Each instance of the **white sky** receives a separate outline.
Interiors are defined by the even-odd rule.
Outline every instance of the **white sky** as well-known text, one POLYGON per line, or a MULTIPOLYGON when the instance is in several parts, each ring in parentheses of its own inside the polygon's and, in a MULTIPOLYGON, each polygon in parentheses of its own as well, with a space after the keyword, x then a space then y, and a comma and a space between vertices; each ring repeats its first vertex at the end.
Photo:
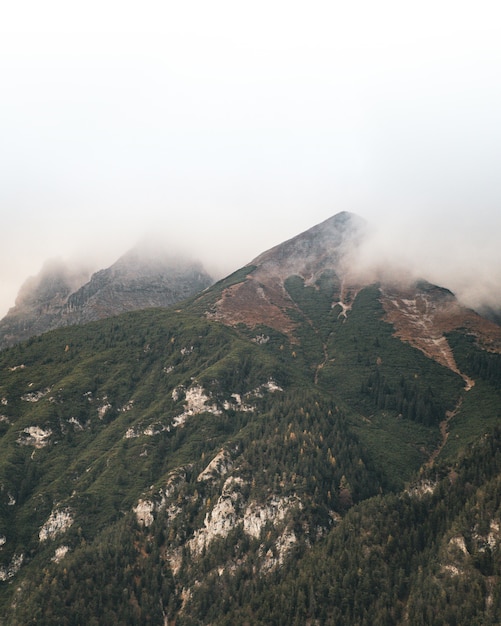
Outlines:
POLYGON ((97 264, 108 265, 146 233, 163 233, 169 246, 188 248, 220 275, 236 269, 264 250, 344 209, 387 226, 385 253, 421 263, 434 279, 460 291, 473 276, 478 290, 501 291, 501 254, 498 250, 501 230, 501 3, 493 1, 302 1, 143 0, 19 1, 4 3, 0 11, 0 316, 12 305, 22 280, 38 272, 44 260, 58 255, 68 259, 87 255, 97 264))

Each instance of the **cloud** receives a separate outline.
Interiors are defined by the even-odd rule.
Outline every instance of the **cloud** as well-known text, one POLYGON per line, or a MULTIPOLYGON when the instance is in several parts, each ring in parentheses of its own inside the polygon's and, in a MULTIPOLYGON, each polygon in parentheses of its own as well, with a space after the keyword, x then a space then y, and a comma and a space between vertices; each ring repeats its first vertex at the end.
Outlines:
POLYGON ((440 277, 439 269, 451 266, 450 276, 465 295, 470 274, 485 285, 486 298, 499 282, 492 233, 498 230, 501 196, 496 165, 501 161, 500 87, 501 43, 491 1, 477 3, 475 10, 451 0, 425 1, 415 5, 387 0, 376 3, 256 1, 252 6, 227 1, 164 3, 153 0, 144 4, 106 0, 75 6, 59 1, 9 3, 0 23, 0 77, 2 81, 0 168, 0 204, 3 240, 0 249, 0 315, 13 303, 17 288, 27 275, 37 273, 46 257, 87 255, 98 265, 110 264, 147 232, 158 230, 166 234, 166 241, 182 243, 219 275, 244 264, 262 251, 344 209, 385 225, 390 253, 381 241, 381 254, 397 255, 440 277))
POLYGON ((353 260, 353 272, 364 276, 371 275, 376 279, 380 277, 391 277, 404 280, 424 279, 449 289, 465 304, 473 308, 489 305, 499 309, 501 305, 500 289, 501 283, 501 251, 498 244, 498 236, 501 226, 501 217, 495 219, 489 211, 458 210, 449 213, 439 212, 429 211, 384 215, 370 224, 366 241, 353 260))

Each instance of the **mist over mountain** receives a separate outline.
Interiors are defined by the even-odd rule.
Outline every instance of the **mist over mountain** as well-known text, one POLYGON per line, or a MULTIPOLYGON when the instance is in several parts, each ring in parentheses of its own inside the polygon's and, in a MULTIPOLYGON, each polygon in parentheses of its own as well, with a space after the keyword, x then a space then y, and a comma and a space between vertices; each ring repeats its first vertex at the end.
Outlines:
MULTIPOLYGON (((496 235, 500 228, 496 220, 480 216, 474 219, 442 213, 438 206, 432 218, 428 213, 417 211, 415 217, 389 209, 379 211, 376 203, 371 212, 366 210, 363 214, 366 218, 363 237, 348 261, 352 275, 356 271, 363 274, 365 280, 377 280, 379 276, 390 273, 395 278, 399 276, 416 280, 423 279, 450 289, 462 303, 477 310, 485 306, 495 310, 500 308, 501 254, 496 235)), ((141 232, 149 232, 147 246, 170 251, 172 255, 200 259, 207 272, 218 280, 249 262, 267 248, 273 249, 278 242, 310 227, 304 210, 281 219, 271 211, 269 216, 251 218, 255 213, 250 206, 248 214, 212 223, 211 228, 204 228, 196 219, 182 229, 175 220, 159 223, 156 227, 144 225, 145 231, 139 226, 127 237, 114 234, 110 242, 110 232, 103 231, 96 240, 82 241, 77 233, 44 242, 44 248, 50 256, 56 253, 68 259, 82 259, 84 266, 91 267, 93 271, 108 267, 126 250, 132 247, 141 232)), ((33 250, 38 249, 35 241, 21 253, 19 248, 0 269, 4 273, 1 311, 5 314, 14 301, 24 276, 38 271, 38 262, 34 264, 33 250)), ((68 266, 76 264, 68 260, 68 266)))
POLYGON ((494 625, 501 623, 501 425, 501 327, 463 306, 450 291, 398 269, 364 273, 358 259, 367 235, 367 225, 354 214, 340 213, 257 256, 250 264, 172 307, 148 307, 180 279, 208 280, 200 267, 133 251, 86 281, 55 265, 24 289, 18 305, 34 316, 42 310, 80 320, 0 351, 0 625, 9 626, 83 623, 288 626, 295 624, 425 626, 429 624, 494 625), (114 309, 140 303, 148 308, 107 316, 114 309), (105 319, 85 320, 104 313, 105 319))
POLYGON ((501 307, 496 308, 486 305, 479 307, 479 313, 486 318, 494 322, 499 325, 501 325, 501 307))
POLYGON ((227 279, 219 283, 219 297, 214 300, 213 290, 199 298, 195 305, 199 311, 207 301, 206 314, 211 318, 234 326, 242 323, 252 328, 263 324, 294 338, 297 325, 296 319, 298 306, 291 290, 299 290, 311 297, 320 290, 319 282, 330 289, 330 307, 340 307, 339 317, 345 318, 359 292, 365 287, 376 283, 385 319, 392 323, 397 334, 443 365, 458 372, 445 334, 459 328, 469 329, 484 346, 499 349, 501 345, 501 329, 463 305, 447 289, 431 285, 421 277, 417 278, 408 268, 398 266, 395 261, 368 265, 365 247, 371 236, 368 224, 356 215, 348 212, 343 212, 260 255, 238 274, 242 280, 227 279))
POLYGON ((108 268, 96 272, 89 278, 89 273, 79 270, 73 271, 61 261, 46 263, 38 276, 28 279, 21 288, 15 305, 0 322, 0 347, 4 347, 61 326, 84 323, 133 310, 155 307, 168 307, 209 286, 213 281, 200 263, 187 260, 179 256, 174 256, 156 248, 143 244, 126 253, 108 268))

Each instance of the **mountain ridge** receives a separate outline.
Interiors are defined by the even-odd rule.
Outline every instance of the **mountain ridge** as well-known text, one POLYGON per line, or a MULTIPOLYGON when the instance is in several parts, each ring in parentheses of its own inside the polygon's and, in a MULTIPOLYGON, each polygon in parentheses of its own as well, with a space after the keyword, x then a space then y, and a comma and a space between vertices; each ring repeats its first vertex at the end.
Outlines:
POLYGON ((0 351, 0 625, 5 626, 71 624, 245 625, 270 626, 345 624, 404 626, 498 624, 501 620, 501 456, 501 358, 496 327, 460 305, 448 290, 425 282, 350 282, 344 261, 352 252, 344 215, 341 234, 332 219, 324 239, 321 227, 262 254, 247 266, 174 307, 139 310, 80 325, 62 327, 0 351), (323 250, 334 237, 343 250, 323 250))
MULTIPOLYGON (((411 277, 404 279, 398 271, 397 278, 387 269, 384 276, 364 275, 357 268, 357 248, 362 245, 367 229, 367 223, 353 213, 342 212, 256 257, 249 265, 249 271, 221 291, 219 299, 206 309, 209 318, 231 325, 243 324, 253 327, 264 324, 284 333, 294 342, 295 323, 288 311, 297 310, 297 306, 287 289, 285 281, 292 276, 299 276, 303 281, 304 287, 315 286, 322 273, 331 271, 335 276, 335 286, 332 292, 332 307, 340 307, 339 315, 346 317, 359 290, 371 284, 377 284, 385 314, 385 319, 395 326, 396 335, 409 342, 430 357, 454 371, 458 372, 445 334, 461 327, 467 328, 484 347, 495 352, 501 351, 501 328, 472 310, 460 304, 451 291, 411 277)), ((199 305, 210 298, 208 293, 198 298, 199 305)))
POLYGON ((213 281, 200 263, 167 254, 163 251, 151 251, 143 246, 130 250, 109 267, 98 271, 89 276, 85 271, 73 272, 61 261, 46 264, 38 276, 27 280, 21 288, 15 305, 0 322, 0 349, 22 340, 65 325, 80 324, 137 309, 170 306, 209 286, 213 281))

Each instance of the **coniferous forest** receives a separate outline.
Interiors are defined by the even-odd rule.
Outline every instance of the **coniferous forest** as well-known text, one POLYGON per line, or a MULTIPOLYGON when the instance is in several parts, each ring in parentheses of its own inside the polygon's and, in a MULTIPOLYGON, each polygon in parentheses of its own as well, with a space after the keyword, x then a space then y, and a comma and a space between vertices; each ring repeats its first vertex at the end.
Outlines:
POLYGON ((81 326, 62 328, 0 352, 0 560, 0 625, 174 624, 178 626, 215 625, 359 624, 364 625, 493 625, 501 622, 501 399, 500 356, 481 349, 472 336, 459 330, 447 336, 460 370, 476 381, 467 391, 462 377, 396 337, 392 325, 384 321, 377 285, 359 291, 347 316, 331 303, 339 281, 327 272, 314 288, 295 276, 285 283, 294 305, 295 339, 268 326, 225 325, 198 314, 196 297, 177 310, 144 310, 81 326))

